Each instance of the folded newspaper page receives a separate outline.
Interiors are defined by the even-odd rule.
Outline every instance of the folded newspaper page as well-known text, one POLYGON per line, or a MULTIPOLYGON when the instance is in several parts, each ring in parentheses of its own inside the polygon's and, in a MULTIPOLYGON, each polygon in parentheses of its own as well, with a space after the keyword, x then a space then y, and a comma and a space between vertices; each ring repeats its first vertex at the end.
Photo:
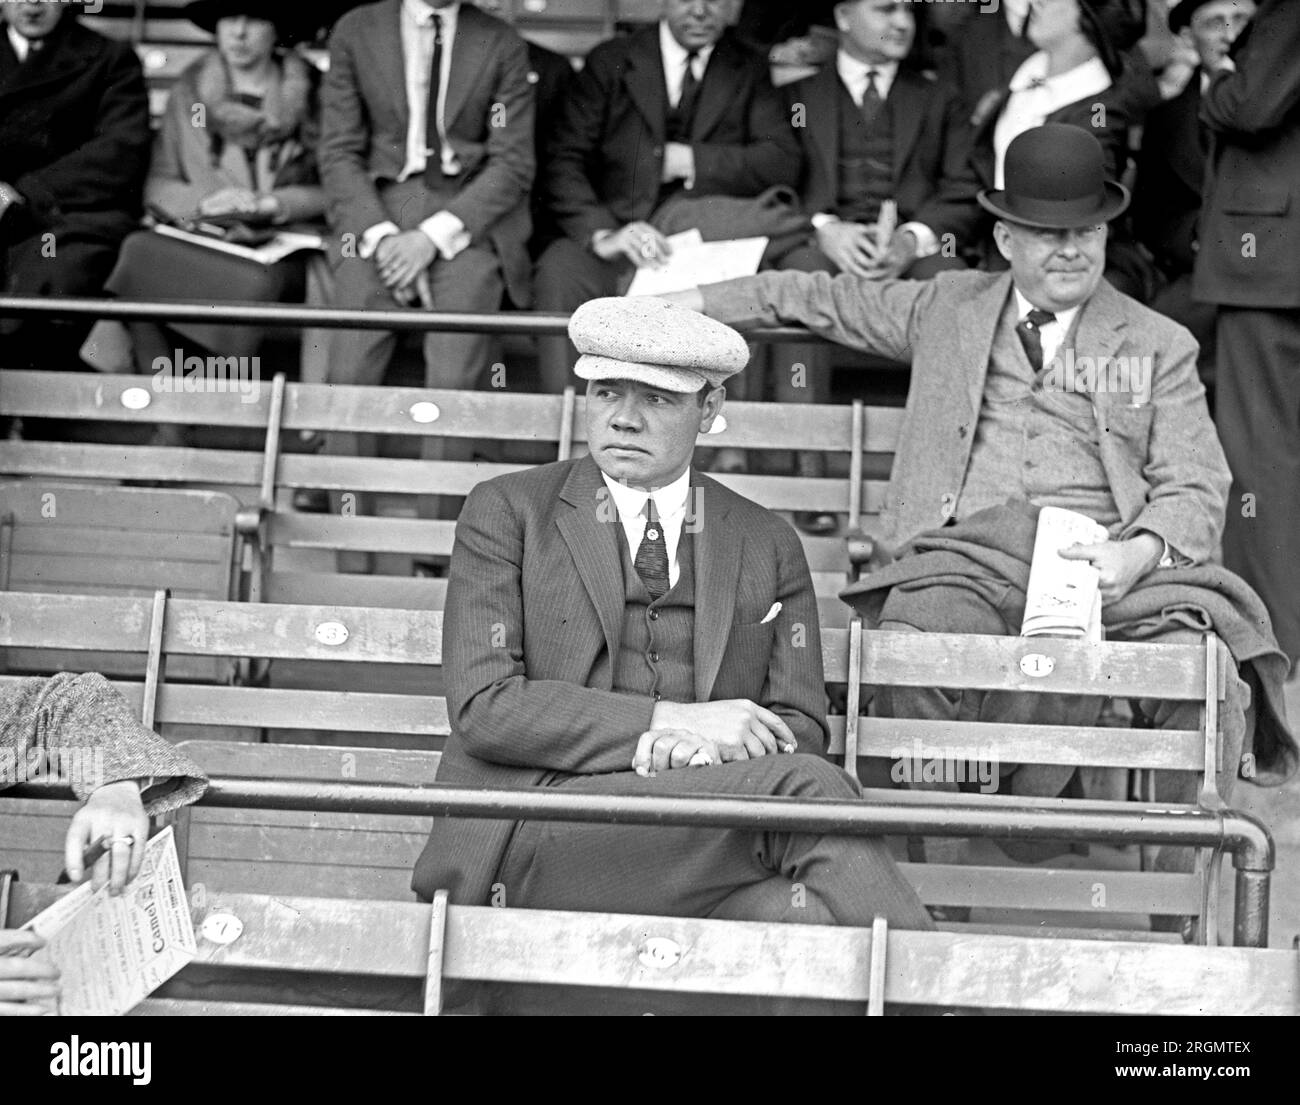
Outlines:
POLYGON ((1085 515, 1063 508, 1045 507, 1040 511, 1021 632, 1023 637, 1050 636, 1088 639, 1099 642, 1102 638, 1099 572, 1087 561, 1066 559, 1059 556, 1059 551, 1073 545, 1105 542, 1109 537, 1106 529, 1085 515))
POLYGON ((141 871, 120 897, 111 897, 106 886, 95 892, 87 881, 23 926, 38 933, 48 944, 35 955, 50 959, 61 971, 60 1015, 115 1016, 125 1014, 197 955, 197 948, 171 827, 167 827, 148 842, 141 871))
POLYGON ((713 241, 702 241, 698 231, 688 231, 668 238, 672 253, 663 268, 639 268, 628 290, 627 296, 660 295, 756 273, 769 240, 766 236, 713 241))

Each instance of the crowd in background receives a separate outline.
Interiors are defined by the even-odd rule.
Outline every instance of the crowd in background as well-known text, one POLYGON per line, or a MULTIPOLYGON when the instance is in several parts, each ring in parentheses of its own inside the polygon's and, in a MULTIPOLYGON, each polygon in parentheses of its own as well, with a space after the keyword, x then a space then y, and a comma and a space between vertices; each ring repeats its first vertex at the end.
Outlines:
MULTIPOLYGON (((1252 19, 1270 21, 1271 46, 1300 20, 1278 0, 1240 0, 1084 0, 1005 0, 993 9, 873 0, 801 5, 732 0, 662 0, 663 19, 600 44, 576 67, 468 2, 389 0, 346 11, 331 28, 324 73, 298 47, 318 34, 320 18, 287 3, 201 0, 184 10, 216 43, 176 81, 155 132, 135 50, 84 28, 68 4, 5 2, 0 47, 0 287, 6 295, 305 302, 338 308, 569 312, 591 298, 624 292, 638 268, 664 262, 673 232, 696 226, 706 238, 768 236, 764 267, 924 280, 950 269, 1004 265, 992 243, 993 216, 976 201, 980 190, 1002 188, 1003 158, 1015 136, 1046 121, 1078 124, 1102 142, 1108 176, 1133 188, 1133 208, 1110 232, 1105 275, 1118 289, 1189 327, 1202 346, 1202 379, 1218 391, 1218 423, 1241 495, 1258 496, 1257 512, 1228 520, 1227 557, 1268 602, 1284 650, 1300 655, 1300 612, 1286 584, 1287 551, 1295 545, 1300 456, 1295 370, 1300 292, 1295 260, 1300 204, 1289 200, 1300 163, 1300 84, 1261 62, 1252 93, 1231 110, 1201 101, 1213 81, 1234 69, 1252 19), (218 226, 230 239, 255 246, 283 228, 318 228, 327 249, 260 265, 157 232, 156 227, 218 226)), ((150 369, 175 348, 237 357, 257 351, 262 333, 219 323, 101 327, 0 318, 0 367, 150 369)), ((325 383, 381 383, 395 353, 397 334, 371 330, 306 332, 302 378, 325 383)), ((822 403, 831 397, 828 347, 778 346, 749 376, 747 398, 822 403)), ((493 353, 487 335, 427 332, 423 347, 427 387, 482 387, 493 353)), ((563 337, 537 341, 542 386, 557 391, 572 381, 573 351, 563 337)), ((804 512, 795 521, 806 533, 832 532, 836 518, 804 512)), ((796 457, 799 474, 818 475, 818 455, 796 457)))

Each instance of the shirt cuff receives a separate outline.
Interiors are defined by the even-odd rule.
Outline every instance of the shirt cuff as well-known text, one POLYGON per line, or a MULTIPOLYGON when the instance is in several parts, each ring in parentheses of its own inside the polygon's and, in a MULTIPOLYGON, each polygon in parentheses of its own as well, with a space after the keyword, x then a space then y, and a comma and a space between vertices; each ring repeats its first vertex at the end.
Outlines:
POLYGON ((471 243, 471 237, 460 218, 448 211, 444 210, 435 213, 420 224, 419 229, 434 243, 444 260, 452 260, 471 243))
POLYGON ((897 227, 896 233, 910 230, 916 241, 916 258, 920 259, 935 255, 939 252, 939 244, 938 239, 933 230, 923 223, 913 221, 904 223, 897 227))
POLYGON ((363 232, 359 249, 359 255, 361 259, 368 260, 372 257, 380 241, 390 235, 400 233, 399 227, 391 221, 385 221, 369 228, 363 232))
POLYGON ((819 212, 812 215, 810 221, 814 230, 820 230, 822 227, 834 222, 838 222, 841 220, 836 215, 825 212, 819 212))

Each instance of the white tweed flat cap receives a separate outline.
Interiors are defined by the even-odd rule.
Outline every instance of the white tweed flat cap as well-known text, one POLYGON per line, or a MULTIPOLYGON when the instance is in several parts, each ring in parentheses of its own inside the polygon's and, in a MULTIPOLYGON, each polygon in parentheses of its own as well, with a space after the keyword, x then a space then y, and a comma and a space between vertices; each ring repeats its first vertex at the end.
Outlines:
POLYGON ((750 350, 738 331, 699 313, 649 297, 608 297, 591 300, 578 308, 571 317, 568 334, 581 355, 574 368, 581 379, 634 379, 653 387, 679 392, 696 392, 707 383, 715 388, 746 367, 750 350))

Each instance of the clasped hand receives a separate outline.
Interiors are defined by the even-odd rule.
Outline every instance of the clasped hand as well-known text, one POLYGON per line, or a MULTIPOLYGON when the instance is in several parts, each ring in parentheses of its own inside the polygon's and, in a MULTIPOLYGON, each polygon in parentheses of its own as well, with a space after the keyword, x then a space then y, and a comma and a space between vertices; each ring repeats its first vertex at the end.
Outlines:
POLYGON ((633 771, 642 776, 652 776, 661 771, 684 767, 741 761, 779 752, 793 753, 797 746, 796 738, 785 721, 772 711, 744 698, 692 704, 661 702, 655 706, 650 729, 640 735, 632 762, 633 771))

